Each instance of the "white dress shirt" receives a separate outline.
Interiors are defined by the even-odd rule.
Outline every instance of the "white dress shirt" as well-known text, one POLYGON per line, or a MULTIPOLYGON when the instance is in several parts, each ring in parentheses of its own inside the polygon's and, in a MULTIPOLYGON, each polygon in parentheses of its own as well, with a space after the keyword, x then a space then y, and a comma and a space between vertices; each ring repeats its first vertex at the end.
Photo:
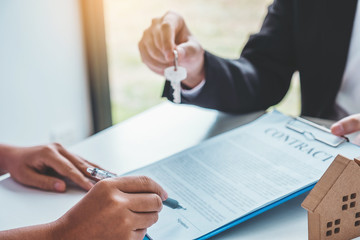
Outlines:
POLYGON ((184 89, 182 88, 181 92, 183 96, 191 99, 192 98, 196 97, 201 91, 201 90, 203 87, 205 83, 205 79, 203 79, 198 85, 191 89, 184 89))
MULTIPOLYGON (((338 95, 336 99, 336 103, 344 110, 349 114, 360 113, 360 1, 357 5, 356 15, 354 22, 351 40, 348 56, 347 62, 343 78, 341 87, 338 95)), ((190 90, 186 90, 182 89, 182 95, 190 100, 198 95, 201 91, 206 82, 205 78, 199 85, 190 90)))
POLYGON ((342 84, 338 95, 336 99, 337 104, 349 114, 360 113, 360 2, 358 1, 355 19, 354 22, 351 40, 347 61, 345 71, 343 77, 342 84))

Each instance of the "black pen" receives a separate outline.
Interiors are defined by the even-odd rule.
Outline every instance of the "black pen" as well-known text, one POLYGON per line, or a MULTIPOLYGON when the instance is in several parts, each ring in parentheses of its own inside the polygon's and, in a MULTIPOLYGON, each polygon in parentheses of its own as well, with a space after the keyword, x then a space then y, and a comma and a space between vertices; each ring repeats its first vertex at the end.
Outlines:
MULTIPOLYGON (((97 168, 96 168, 91 167, 87 168, 87 173, 88 171, 91 175, 93 177, 100 180, 108 178, 111 178, 118 177, 117 175, 97 168)), ((164 202, 163 200, 163 205, 173 209, 181 209, 185 210, 187 209, 180 205, 180 203, 176 200, 171 198, 167 198, 164 202)))

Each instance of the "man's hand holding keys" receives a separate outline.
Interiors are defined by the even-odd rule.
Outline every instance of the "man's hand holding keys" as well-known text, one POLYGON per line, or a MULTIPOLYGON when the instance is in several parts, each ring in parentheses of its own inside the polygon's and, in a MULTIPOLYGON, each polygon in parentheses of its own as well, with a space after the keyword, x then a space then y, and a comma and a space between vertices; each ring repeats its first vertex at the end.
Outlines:
POLYGON ((139 49, 143 62, 153 71, 161 75, 164 75, 164 71, 168 66, 173 66, 174 58, 174 49, 177 49, 178 55, 179 65, 183 66, 187 71, 187 78, 181 82, 190 89, 196 86, 205 78, 204 61, 204 50, 196 39, 190 32, 182 16, 174 12, 168 12, 160 18, 154 18, 150 27, 144 31, 143 37, 139 43, 139 49))

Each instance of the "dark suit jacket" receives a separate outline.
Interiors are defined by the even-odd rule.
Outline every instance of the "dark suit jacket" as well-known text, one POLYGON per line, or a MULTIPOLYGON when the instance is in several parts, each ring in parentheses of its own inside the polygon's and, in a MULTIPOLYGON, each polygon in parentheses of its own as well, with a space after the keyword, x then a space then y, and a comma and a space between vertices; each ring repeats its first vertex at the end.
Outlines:
MULTIPOLYGON (((190 101, 183 98, 183 103, 191 103, 202 107, 215 109, 227 112, 242 113, 258 110, 264 110, 282 100, 288 90, 293 72, 299 70, 301 86, 302 115, 332 119, 340 118, 336 111, 335 100, 340 87, 346 63, 350 42, 352 29, 356 10, 357 0, 276 0, 269 8, 260 32, 251 36, 239 59, 235 60, 224 59, 205 52, 206 83, 198 96, 190 101)), ((163 95, 171 99, 172 88, 166 83, 163 95)))

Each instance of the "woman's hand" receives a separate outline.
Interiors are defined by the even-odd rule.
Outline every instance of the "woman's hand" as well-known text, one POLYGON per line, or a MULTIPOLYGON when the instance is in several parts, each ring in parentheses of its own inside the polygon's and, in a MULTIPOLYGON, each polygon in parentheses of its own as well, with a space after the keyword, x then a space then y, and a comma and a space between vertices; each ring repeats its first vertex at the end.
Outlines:
POLYGON ((33 187, 49 191, 64 192, 66 189, 66 184, 64 180, 60 176, 70 179, 73 182, 86 190, 90 190, 94 185, 91 180, 91 176, 86 171, 88 167, 99 167, 69 152, 59 144, 53 142, 53 144, 31 147, 16 147, 4 145, 0 145, 0 168, 10 173, 13 179, 22 184, 33 187))

